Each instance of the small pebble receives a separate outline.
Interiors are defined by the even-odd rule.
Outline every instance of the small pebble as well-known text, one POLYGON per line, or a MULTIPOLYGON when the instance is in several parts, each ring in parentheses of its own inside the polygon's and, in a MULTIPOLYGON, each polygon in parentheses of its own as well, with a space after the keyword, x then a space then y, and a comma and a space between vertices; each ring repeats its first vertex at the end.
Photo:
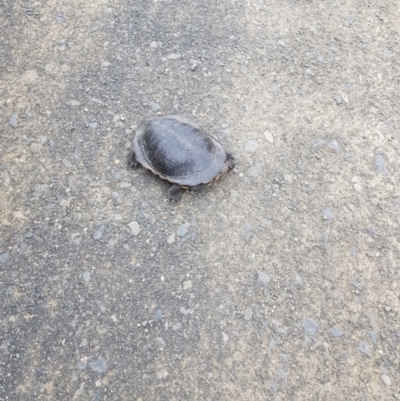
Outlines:
POLYGON ((355 289, 356 288, 358 291, 362 291, 363 289, 363 288, 362 284, 356 281, 352 281, 351 283, 355 289))
POLYGON ((172 330, 176 332, 177 331, 181 329, 182 325, 180 322, 178 322, 172 325, 172 330))
POLYGON ((20 211, 16 211, 15 213, 14 211, 14 216, 18 219, 24 219, 24 216, 22 212, 20 211))
POLYGON ((367 343, 360 341, 357 347, 357 351, 362 355, 371 358, 372 356, 372 350, 370 346, 367 343))
POLYGON ((98 359, 89 363, 89 367, 94 371, 98 373, 102 373, 102 374, 107 372, 107 366, 105 360, 101 357, 98 358, 98 359))
POLYGON ((392 385, 391 384, 391 380, 389 376, 385 374, 382 374, 381 378, 383 383, 388 386, 392 385))
POLYGON ((270 87, 269 88, 270 92, 274 93, 278 91, 279 87, 276 83, 272 83, 270 87))
POLYGON ((249 152, 254 152, 258 149, 259 145, 258 141, 254 140, 251 140, 247 141, 245 146, 245 150, 249 152))
POLYGON ((82 361, 79 361, 76 366, 79 370, 82 370, 86 369, 87 365, 87 363, 82 361))
POLYGON ((6 252, 0 255, 0 265, 4 264, 7 260, 9 256, 9 254, 10 253, 6 252))
POLYGON ((377 333, 374 331, 370 331, 370 337, 373 343, 376 344, 378 340, 378 333, 377 333))
POLYGON ((309 88, 305 85, 300 85, 298 89, 298 91, 301 95, 305 95, 303 94, 307 93, 308 89, 309 88))
POLYGON ((12 114, 9 120, 9 124, 14 128, 16 128, 18 123, 18 112, 16 112, 12 114))
POLYGON ((318 148, 322 147, 326 145, 326 141, 323 139, 319 139, 313 144, 313 148, 318 148))
POLYGON ((285 182, 289 183, 290 185, 293 181, 293 175, 288 174, 284 174, 284 178, 285 182))
POLYGON ((75 106, 80 106, 80 102, 75 100, 71 100, 67 102, 67 104, 74 107, 75 106))
POLYGON ((181 225, 177 230, 177 235, 180 237, 182 237, 186 235, 188 231, 188 227, 185 225, 181 225))
POLYGON ((137 221, 133 221, 129 223, 128 226, 130 228, 131 232, 134 236, 136 236, 140 233, 140 229, 141 230, 138 222, 137 221))
POLYGON ((3 171, 2 176, 3 180, 3 184, 6 186, 9 186, 11 181, 10 175, 9 175, 7 171, 3 171))
POLYGON ((161 106, 156 102, 150 102, 150 106, 153 112, 156 112, 160 110, 161 108, 161 106))
POLYGON ((190 280, 188 280, 184 282, 183 285, 183 290, 187 290, 192 288, 192 281, 190 280))
POLYGON ((342 97, 340 95, 336 95, 338 96, 335 96, 335 100, 337 105, 340 105, 342 102, 342 97))
POLYGON ((340 146, 339 142, 335 139, 331 141, 326 145, 330 148, 330 149, 336 152, 339 152, 341 147, 340 146))
POLYGON ((102 388, 98 388, 95 395, 91 401, 101 401, 103 396, 103 392, 102 388))
POLYGON ((386 165, 385 160, 382 155, 379 154, 375 156, 375 164, 379 173, 386 175, 388 172, 386 165))
POLYGON ((260 163, 256 163, 256 164, 248 169, 246 173, 249 177, 254 177, 262 175, 263 171, 263 168, 261 164, 260 163))
POLYGON ((187 310, 185 307, 181 307, 180 310, 181 313, 185 315, 188 315, 193 313, 193 310, 189 308, 187 310))
POLYGON ((340 94, 344 102, 347 103, 349 102, 348 95, 346 93, 342 92, 340 92, 340 94))
POLYGON ((95 240, 99 240, 103 235, 105 230, 105 225, 101 225, 98 229, 94 234, 93 237, 95 240))
POLYGON ((249 308, 245 310, 244 314, 244 318, 246 321, 250 321, 252 319, 253 313, 252 309, 250 308, 249 308))
POLYGON ((84 272, 82 275, 83 279, 85 282, 89 282, 91 278, 91 276, 90 272, 84 272))
POLYGON ((163 338, 161 337, 157 337, 156 340, 158 344, 162 347, 165 347, 166 344, 163 338))
POLYGON ((170 60, 176 60, 181 58, 181 55, 180 54, 172 53, 168 55, 167 56, 166 58, 170 60))
POLYGON ((393 309, 389 306, 385 306, 384 309, 386 312, 389 312, 393 309))
POLYGON ((306 318, 303 324, 305 333, 307 336, 311 336, 315 335, 318 330, 319 330, 319 326, 317 322, 314 319, 310 318, 306 318))
POLYGON ((394 52, 393 54, 390 50, 386 49, 383 49, 382 53, 385 58, 389 59, 393 57, 394 56, 394 52))
POLYGON ((124 188, 123 189, 132 187, 132 184, 127 182, 121 182, 120 184, 120 188, 124 188))
POLYGON ((58 23, 64 23, 67 19, 64 15, 60 14, 61 15, 57 15, 55 18, 58 23))
POLYGON ((275 142, 274 141, 274 139, 272 133, 270 131, 266 130, 264 133, 264 136, 267 141, 271 143, 275 142))
POLYGON ((118 204, 119 204, 123 203, 123 199, 119 192, 112 192, 111 195, 112 199, 118 204))
POLYGON ((10 345, 10 341, 3 341, 0 345, 0 350, 7 350, 7 349, 9 346, 10 345))
POLYGON ((315 75, 313 70, 314 69, 308 68, 305 70, 305 74, 309 75, 314 77, 315 75))
POLYGON ((247 238, 251 236, 251 227, 250 223, 246 221, 243 226, 243 232, 244 234, 247 238))
POLYGON ((119 180, 120 180, 124 177, 126 176, 126 172, 124 171, 117 171, 114 175, 114 179, 118 181, 119 180))
POLYGON ((62 161, 62 162, 66 168, 70 168, 72 167, 72 163, 67 159, 65 157, 62 161))
POLYGON ((271 277, 267 274, 265 272, 259 271, 256 273, 258 274, 257 278, 257 282, 265 286, 267 286, 271 280, 271 277))
POLYGON ((334 337, 340 337, 344 335, 343 331, 341 331, 341 330, 337 328, 334 328, 330 330, 330 335, 334 337))
POLYGON ((328 208, 323 211, 323 219, 325 220, 329 220, 333 219, 334 215, 331 209, 329 208, 328 208))
POLYGON ((175 241, 175 233, 173 233, 168 237, 167 242, 169 244, 173 244, 175 241))
POLYGON ((198 66, 198 62, 194 60, 193 59, 190 66, 190 70, 193 71, 195 71, 196 70, 198 66))
POLYGON ((160 309, 156 309, 154 312, 153 316, 154 320, 158 321, 162 319, 163 315, 162 311, 160 309))

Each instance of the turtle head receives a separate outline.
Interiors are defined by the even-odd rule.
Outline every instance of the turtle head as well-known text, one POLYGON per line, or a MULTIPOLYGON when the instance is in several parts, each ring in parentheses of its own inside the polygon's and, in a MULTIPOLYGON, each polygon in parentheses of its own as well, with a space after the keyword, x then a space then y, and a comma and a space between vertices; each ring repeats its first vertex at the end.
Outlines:
POLYGON ((236 164, 236 162, 235 158, 232 153, 227 152, 226 154, 226 158, 223 170, 222 173, 228 172, 234 168, 236 164))

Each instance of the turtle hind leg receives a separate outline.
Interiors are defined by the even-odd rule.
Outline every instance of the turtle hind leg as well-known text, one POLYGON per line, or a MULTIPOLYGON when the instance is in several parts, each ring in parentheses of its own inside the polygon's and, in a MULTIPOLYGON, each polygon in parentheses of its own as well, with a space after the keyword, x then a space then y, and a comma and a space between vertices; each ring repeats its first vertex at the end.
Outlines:
POLYGON ((170 187, 168 191, 168 196, 170 201, 174 201, 177 202, 181 199, 182 191, 181 187, 179 185, 175 184, 170 187))
POLYGON ((127 159, 128 167, 132 167, 133 168, 137 167, 138 163, 135 155, 134 150, 131 150, 128 155, 127 159))

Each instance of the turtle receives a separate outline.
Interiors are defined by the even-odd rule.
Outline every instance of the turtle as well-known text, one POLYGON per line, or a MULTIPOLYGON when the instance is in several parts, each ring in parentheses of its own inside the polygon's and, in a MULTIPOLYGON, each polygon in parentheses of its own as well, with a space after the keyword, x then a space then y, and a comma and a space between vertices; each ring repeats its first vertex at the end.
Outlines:
POLYGON ((165 180, 173 184, 168 191, 170 200, 179 200, 181 189, 187 189, 199 190, 217 180, 223 174, 233 169, 235 165, 235 157, 230 153, 225 151, 222 145, 212 136, 207 134, 195 123, 181 116, 170 115, 143 121, 139 126, 135 135, 133 147, 128 160, 129 166, 134 167, 140 165, 165 180))

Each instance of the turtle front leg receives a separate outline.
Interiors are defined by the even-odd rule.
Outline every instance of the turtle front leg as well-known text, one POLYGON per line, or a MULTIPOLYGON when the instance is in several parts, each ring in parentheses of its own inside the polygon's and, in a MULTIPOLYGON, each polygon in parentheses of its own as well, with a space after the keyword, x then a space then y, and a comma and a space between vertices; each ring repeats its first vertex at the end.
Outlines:
POLYGON ((182 192, 181 186, 175 184, 171 186, 168 191, 169 200, 172 201, 178 202, 181 198, 182 192))
POLYGON ((127 160, 128 163, 128 167, 136 168, 138 164, 135 154, 133 149, 129 152, 127 160))

